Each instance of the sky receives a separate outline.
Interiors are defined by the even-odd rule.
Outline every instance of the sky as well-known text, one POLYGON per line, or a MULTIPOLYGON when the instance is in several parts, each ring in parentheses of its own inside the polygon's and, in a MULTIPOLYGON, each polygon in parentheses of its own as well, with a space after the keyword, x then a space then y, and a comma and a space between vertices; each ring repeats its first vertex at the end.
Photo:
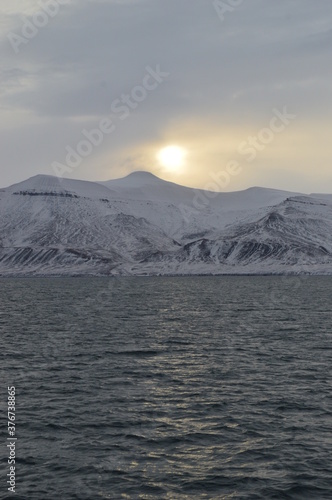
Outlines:
POLYGON ((215 178, 221 191, 233 191, 259 186, 302 192, 332 192, 331 90, 332 0, 5 0, 0 1, 0 54, 1 58, 0 109, 1 186, 6 186, 38 174, 55 175, 84 180, 101 181, 124 176, 136 170, 149 171, 162 178, 180 184, 208 189, 215 178))

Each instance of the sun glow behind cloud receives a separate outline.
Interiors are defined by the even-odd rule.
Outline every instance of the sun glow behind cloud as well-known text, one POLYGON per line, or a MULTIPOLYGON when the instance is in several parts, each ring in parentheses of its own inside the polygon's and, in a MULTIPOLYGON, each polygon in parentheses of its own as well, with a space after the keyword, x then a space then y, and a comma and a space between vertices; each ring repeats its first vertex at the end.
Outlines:
POLYGON ((222 180, 220 191, 235 191, 245 189, 251 186, 261 186, 294 191, 317 192, 322 190, 319 185, 320 177, 313 179, 313 165, 317 163, 316 150, 320 147, 320 172, 330 178, 329 165, 330 152, 326 146, 328 142, 328 129, 327 124, 322 130, 313 122, 294 121, 284 132, 279 134, 263 149, 258 151, 254 161, 248 161, 248 156, 239 153, 239 145, 249 137, 256 135, 265 122, 234 124, 225 127, 220 123, 192 121, 173 124, 169 131, 165 131, 165 137, 162 143, 158 140, 154 143, 135 144, 132 148, 125 147, 112 152, 112 161, 106 151, 97 160, 103 167, 103 180, 124 176, 135 170, 146 170, 166 180, 191 187, 209 189, 215 176, 219 176, 222 180), (177 147, 185 154, 183 164, 179 166, 180 156, 177 151, 164 144, 175 145, 171 138, 177 136, 177 147), (238 174, 229 176, 225 173, 230 162, 237 162, 239 166, 238 174), (117 165, 116 174, 110 171, 110 165, 117 165))
POLYGON ((185 149, 181 147, 175 145, 171 145, 161 149, 158 153, 157 158, 159 163, 163 168, 166 172, 177 173, 181 172, 185 164, 187 153, 185 149))
POLYGON ((0 42, 2 50, 0 101, 2 112, 0 145, 2 153, 2 184, 7 185, 38 173, 53 174, 52 162, 65 162, 67 144, 73 149, 83 138, 82 129, 91 130, 105 117, 113 119, 116 129, 79 166, 68 173, 69 177, 91 180, 119 177, 135 170, 147 170, 167 180, 202 188, 210 181, 210 173, 222 171, 230 160, 238 160, 243 168, 240 175, 233 177, 226 190, 235 190, 260 185, 306 192, 332 191, 330 124, 331 106, 331 67, 326 63, 332 42, 330 27, 332 3, 295 0, 287 4, 257 0, 254 6, 245 2, 231 13, 223 26, 211 6, 200 0, 161 2, 150 0, 70 0, 59 8, 59 13, 15 54, 7 37, 9 30, 21 34, 25 16, 29 18, 39 11, 44 0, 1 0, 0 5, 0 42), (111 113, 111 103, 141 84, 147 63, 171 75, 155 90, 151 91, 123 123, 111 113), (298 118, 259 152, 253 162, 238 154, 239 144, 269 125, 273 108, 285 107, 298 118), (187 154, 181 157, 178 150, 166 150, 171 146, 183 149, 187 154), (190 40, 189 44, 182 44, 184 36, 190 40))

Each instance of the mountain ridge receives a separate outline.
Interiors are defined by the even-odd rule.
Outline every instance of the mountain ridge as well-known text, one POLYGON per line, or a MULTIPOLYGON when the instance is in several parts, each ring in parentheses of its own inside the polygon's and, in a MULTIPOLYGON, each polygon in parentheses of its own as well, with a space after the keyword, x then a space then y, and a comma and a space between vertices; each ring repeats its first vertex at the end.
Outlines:
POLYGON ((288 274, 311 273, 332 274, 332 194, 310 195, 266 188, 254 187, 241 191, 217 193, 194 189, 165 181, 150 173, 139 171, 122 178, 100 183, 39 175, 0 190, 0 276, 84 275, 88 274, 103 275, 209 274, 288 274))

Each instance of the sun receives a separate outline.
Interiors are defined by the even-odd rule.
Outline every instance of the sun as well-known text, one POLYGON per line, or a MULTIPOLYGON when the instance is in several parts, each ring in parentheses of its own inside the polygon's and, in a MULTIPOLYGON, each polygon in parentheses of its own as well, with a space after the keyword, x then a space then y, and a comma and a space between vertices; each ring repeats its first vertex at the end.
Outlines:
POLYGON ((176 172, 184 166, 186 157, 188 152, 183 148, 173 145, 169 146, 165 147, 158 152, 157 157, 159 163, 163 166, 165 170, 172 172, 176 172))

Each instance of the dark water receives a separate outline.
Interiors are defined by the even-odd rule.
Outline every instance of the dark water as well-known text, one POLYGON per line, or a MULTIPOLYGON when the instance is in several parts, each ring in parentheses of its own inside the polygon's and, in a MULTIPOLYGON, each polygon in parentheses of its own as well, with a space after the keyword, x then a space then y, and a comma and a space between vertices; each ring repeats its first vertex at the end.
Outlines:
POLYGON ((59 279, 0 280, 1 408, 6 406, 7 386, 15 386, 17 393, 17 496, 7 493, 6 416, 1 421, 1 471, 0 498, 53 499, 324 499, 332 499, 332 393, 331 380, 332 354, 331 313, 332 278, 308 277, 192 277, 186 278, 59 279))

